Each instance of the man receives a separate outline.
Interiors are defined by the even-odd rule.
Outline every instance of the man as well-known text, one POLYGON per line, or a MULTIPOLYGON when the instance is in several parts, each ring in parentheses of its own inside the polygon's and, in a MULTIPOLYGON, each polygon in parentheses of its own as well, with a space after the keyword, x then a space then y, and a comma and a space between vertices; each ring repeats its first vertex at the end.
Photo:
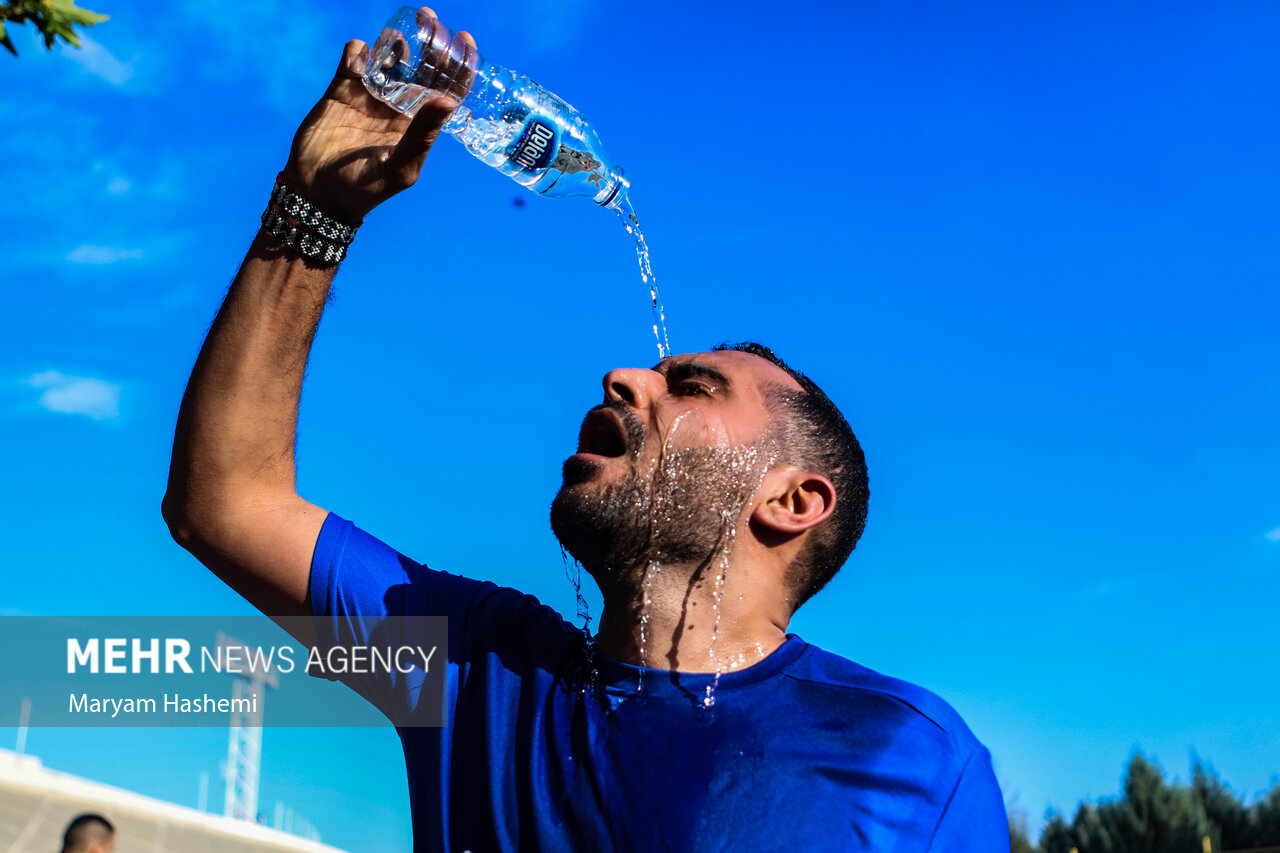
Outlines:
MULTIPOLYGON (((196 363, 179 415, 165 514, 175 538, 263 611, 274 616, 315 615, 315 642, 361 641, 392 616, 446 616, 449 630, 443 728, 402 727, 417 850, 1008 850, 1007 824, 988 754, 950 707, 924 690, 872 672, 785 633, 791 614, 838 570, 862 530, 867 492, 861 450, 844 420, 817 387, 757 344, 669 358, 650 369, 615 370, 604 376, 604 403, 588 413, 552 509, 553 531, 600 585, 606 605, 595 644, 551 611, 517 592, 428 569, 296 494, 292 451, 303 371, 347 232, 381 201, 414 183, 454 99, 433 95, 411 122, 369 97, 359 80, 368 48, 351 41, 329 90, 299 129, 274 202, 279 209, 253 242, 196 363)), ((421 682, 352 678, 347 682, 392 715, 414 707, 421 682)))
POLYGON ((104 816, 93 813, 86 813, 77 816, 67 826, 63 838, 62 853, 111 853, 115 850, 114 827, 104 816))

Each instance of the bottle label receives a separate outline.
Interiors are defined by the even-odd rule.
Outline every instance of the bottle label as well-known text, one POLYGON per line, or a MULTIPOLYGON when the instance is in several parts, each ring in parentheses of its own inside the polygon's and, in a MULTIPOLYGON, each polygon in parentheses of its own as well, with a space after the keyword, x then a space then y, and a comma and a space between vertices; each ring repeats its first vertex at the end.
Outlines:
POLYGON ((535 171, 546 167, 550 162, 554 153, 559 149, 556 143, 556 132, 555 127, 536 118, 528 122, 522 134, 512 150, 511 161, 527 171, 535 171))

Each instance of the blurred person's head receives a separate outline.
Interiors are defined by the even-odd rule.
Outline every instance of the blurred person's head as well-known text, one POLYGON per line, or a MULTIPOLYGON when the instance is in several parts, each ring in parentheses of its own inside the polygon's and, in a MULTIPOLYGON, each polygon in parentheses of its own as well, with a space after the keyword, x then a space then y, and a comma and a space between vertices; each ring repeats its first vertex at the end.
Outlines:
POLYGON ((104 816, 94 813, 85 813, 76 817, 68 824, 63 837, 62 853, 112 853, 115 847, 114 836, 114 827, 104 816))

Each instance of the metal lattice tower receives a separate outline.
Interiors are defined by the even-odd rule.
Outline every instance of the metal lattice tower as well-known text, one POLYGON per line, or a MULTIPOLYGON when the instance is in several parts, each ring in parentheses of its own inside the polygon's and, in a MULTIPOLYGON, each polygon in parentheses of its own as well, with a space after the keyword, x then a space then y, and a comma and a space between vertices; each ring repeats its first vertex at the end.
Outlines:
MULTIPOLYGON (((274 664, 261 669, 253 667, 250 673, 227 673, 233 676, 232 706, 229 731, 224 808, 224 816, 256 822, 260 768, 262 725, 265 702, 265 687, 278 687, 278 678, 274 664), (238 710, 243 703, 254 710, 244 712, 238 710), (251 700, 255 694, 259 697, 257 703, 235 700, 251 700)), ((247 645, 219 631, 217 638, 217 647, 223 654, 229 648, 244 649, 247 645)))

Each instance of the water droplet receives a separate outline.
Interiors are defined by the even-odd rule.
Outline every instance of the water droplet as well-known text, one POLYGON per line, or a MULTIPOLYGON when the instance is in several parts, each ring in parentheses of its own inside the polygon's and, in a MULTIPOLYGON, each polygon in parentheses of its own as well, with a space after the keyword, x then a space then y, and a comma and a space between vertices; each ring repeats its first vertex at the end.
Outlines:
MULTIPOLYGON (((637 656, 636 696, 643 694, 652 658, 661 659, 665 651, 655 655, 655 626, 664 632, 674 627, 668 619, 692 617, 699 604, 711 606, 709 636, 697 638, 707 645, 680 649, 680 662, 695 660, 697 651, 706 654, 712 676, 701 696, 691 697, 696 706, 710 710, 716 705, 716 691, 723 673, 746 667, 764 657, 760 643, 755 643, 755 656, 741 649, 727 654, 720 648, 722 620, 731 562, 739 518, 777 457, 772 443, 726 447, 695 447, 674 451, 676 438, 688 412, 675 417, 655 458, 646 466, 645 479, 652 485, 647 500, 648 536, 633 606, 638 606, 635 640, 637 656), (690 579, 662 564, 669 547, 689 547, 687 541, 675 542, 691 529, 707 531, 706 543, 697 545, 707 557, 700 572, 690 579), (678 594, 688 608, 682 615, 666 611, 678 594), (691 583, 683 592, 672 585, 691 583)), ((566 571, 575 588, 585 635, 591 620, 580 588, 582 568, 570 572, 566 555, 566 571)), ((697 625, 707 631, 707 619, 690 620, 683 633, 686 643, 697 625)), ((593 685, 596 672, 591 666, 593 685)))
POLYGON ((614 206, 628 234, 635 239, 637 256, 642 281, 649 286, 653 317, 653 329, 660 359, 668 357, 672 354, 666 326, 665 311, 651 266, 649 248, 629 200, 623 196, 614 206))
POLYGON ((562 545, 560 549, 566 576, 574 587, 576 602, 576 614, 581 623, 581 631, 583 635, 586 670, 586 678, 583 685, 583 693, 594 693, 598 673, 595 661, 595 643, 591 630, 591 618, 589 605, 582 591, 582 568, 580 563, 570 557, 562 545))
POLYGON ((720 539, 721 543, 715 564, 718 570, 712 592, 713 626, 708 648, 708 654, 713 670, 712 682, 706 686, 701 706, 709 710, 715 706, 717 689, 722 674, 735 666, 740 668, 746 665, 745 655, 741 654, 730 660, 722 661, 718 654, 717 645, 720 635, 722 609, 739 515, 763 482, 764 477, 776 459, 776 452, 761 453, 756 445, 731 448, 732 453, 723 466, 728 474, 725 485, 728 499, 721 504, 722 529, 720 539))

